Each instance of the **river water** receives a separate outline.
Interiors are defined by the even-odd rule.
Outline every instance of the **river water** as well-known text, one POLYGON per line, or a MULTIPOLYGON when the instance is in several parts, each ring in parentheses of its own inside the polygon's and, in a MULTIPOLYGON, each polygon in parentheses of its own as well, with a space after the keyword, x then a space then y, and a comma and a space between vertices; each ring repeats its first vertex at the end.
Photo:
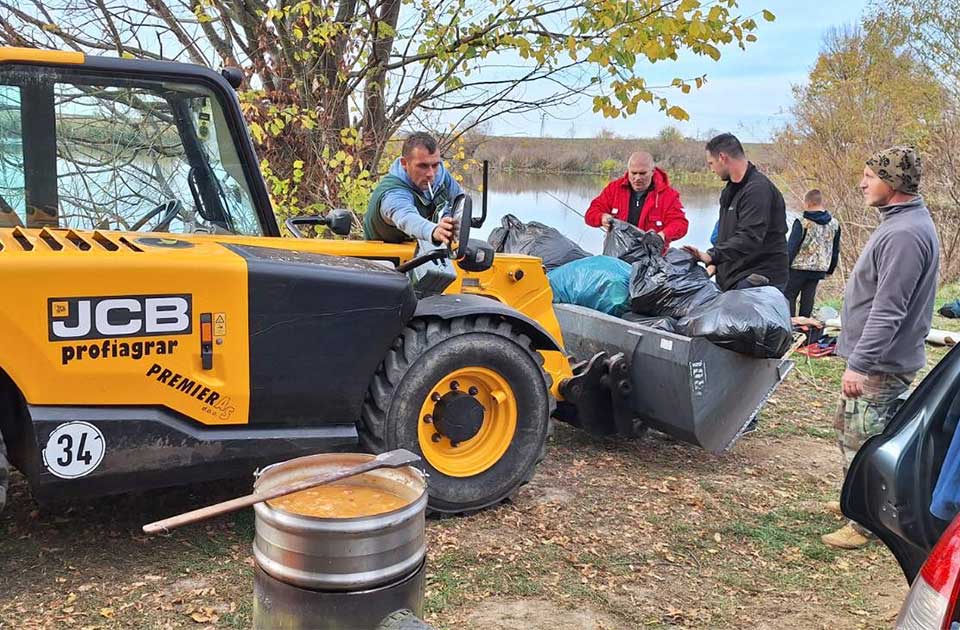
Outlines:
MULTIPOLYGON (((524 222, 537 221, 555 227, 590 253, 601 253, 605 233, 600 229, 587 226, 582 217, 593 198, 599 194, 610 179, 600 176, 541 174, 491 173, 489 178, 488 217, 484 227, 473 231, 471 235, 477 238, 486 238, 493 229, 500 226, 502 216, 511 213, 524 222)), ((709 238, 717 218, 720 188, 708 188, 692 186, 677 186, 690 225, 687 235, 676 243, 694 245, 704 249, 709 247, 709 238)), ((480 194, 470 189, 474 202, 474 216, 480 215, 480 194)))

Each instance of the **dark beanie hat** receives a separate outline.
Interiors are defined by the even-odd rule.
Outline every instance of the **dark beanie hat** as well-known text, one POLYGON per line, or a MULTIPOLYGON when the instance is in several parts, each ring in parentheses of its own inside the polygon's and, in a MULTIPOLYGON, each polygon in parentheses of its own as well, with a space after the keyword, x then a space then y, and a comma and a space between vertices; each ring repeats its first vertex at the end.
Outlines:
POLYGON ((865 164, 881 179, 894 189, 901 192, 914 195, 918 194, 922 170, 920 157, 913 147, 903 146, 896 146, 876 152, 865 164))

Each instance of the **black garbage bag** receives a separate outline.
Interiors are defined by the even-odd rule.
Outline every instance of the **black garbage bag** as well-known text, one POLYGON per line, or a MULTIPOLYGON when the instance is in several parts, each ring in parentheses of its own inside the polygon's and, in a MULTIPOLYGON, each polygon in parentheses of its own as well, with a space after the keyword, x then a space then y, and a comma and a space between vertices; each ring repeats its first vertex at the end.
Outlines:
POLYGON ((557 229, 538 222, 524 223, 512 214, 506 214, 501 221, 501 227, 493 229, 488 240, 496 252, 523 254, 542 258, 545 268, 549 271, 575 260, 590 257, 589 253, 580 248, 576 243, 563 235, 557 229))
POLYGON ((611 228, 607 233, 604 240, 603 255, 616 257, 629 263, 633 263, 650 257, 650 256, 662 254, 664 246, 664 240, 655 232, 642 230, 631 224, 615 219, 611 228))
POLYGON ((629 311, 620 316, 624 320, 667 332, 676 332, 677 319, 669 317, 651 317, 640 315, 629 311))
POLYGON ((782 293, 774 287, 766 286, 723 292, 709 303, 699 308, 678 322, 677 328, 679 333, 691 337, 704 337, 718 346, 743 354, 760 358, 780 358, 789 348, 792 341, 792 328, 787 301, 782 293))
POLYGON ((682 250, 670 248, 664 256, 658 251, 646 255, 633 262, 630 281, 630 308, 633 312, 647 316, 666 316, 679 319, 685 317, 699 307, 713 300, 721 292, 716 284, 711 281, 704 268, 699 265, 692 255, 682 250))

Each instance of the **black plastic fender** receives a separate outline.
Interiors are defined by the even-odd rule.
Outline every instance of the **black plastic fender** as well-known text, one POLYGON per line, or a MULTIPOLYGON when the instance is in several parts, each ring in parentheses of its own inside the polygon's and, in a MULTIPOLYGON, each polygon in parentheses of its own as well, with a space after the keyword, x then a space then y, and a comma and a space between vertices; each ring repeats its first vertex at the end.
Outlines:
POLYGON ((539 323, 520 312, 494 299, 478 295, 462 294, 430 296, 419 301, 413 317, 439 317, 443 319, 451 319, 471 315, 497 315, 515 323, 530 337, 536 350, 555 351, 563 352, 563 348, 539 323))

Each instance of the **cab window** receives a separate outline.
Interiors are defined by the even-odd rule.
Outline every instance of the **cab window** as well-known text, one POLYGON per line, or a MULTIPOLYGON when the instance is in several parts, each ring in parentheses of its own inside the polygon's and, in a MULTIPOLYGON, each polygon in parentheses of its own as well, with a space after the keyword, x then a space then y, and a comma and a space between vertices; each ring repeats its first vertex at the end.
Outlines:
POLYGON ((263 235, 252 196, 221 105, 213 91, 204 86, 187 83, 118 79, 112 80, 73 73, 58 74, 38 67, 6 67, 0 75, 0 225, 186 233, 218 233, 263 235))

